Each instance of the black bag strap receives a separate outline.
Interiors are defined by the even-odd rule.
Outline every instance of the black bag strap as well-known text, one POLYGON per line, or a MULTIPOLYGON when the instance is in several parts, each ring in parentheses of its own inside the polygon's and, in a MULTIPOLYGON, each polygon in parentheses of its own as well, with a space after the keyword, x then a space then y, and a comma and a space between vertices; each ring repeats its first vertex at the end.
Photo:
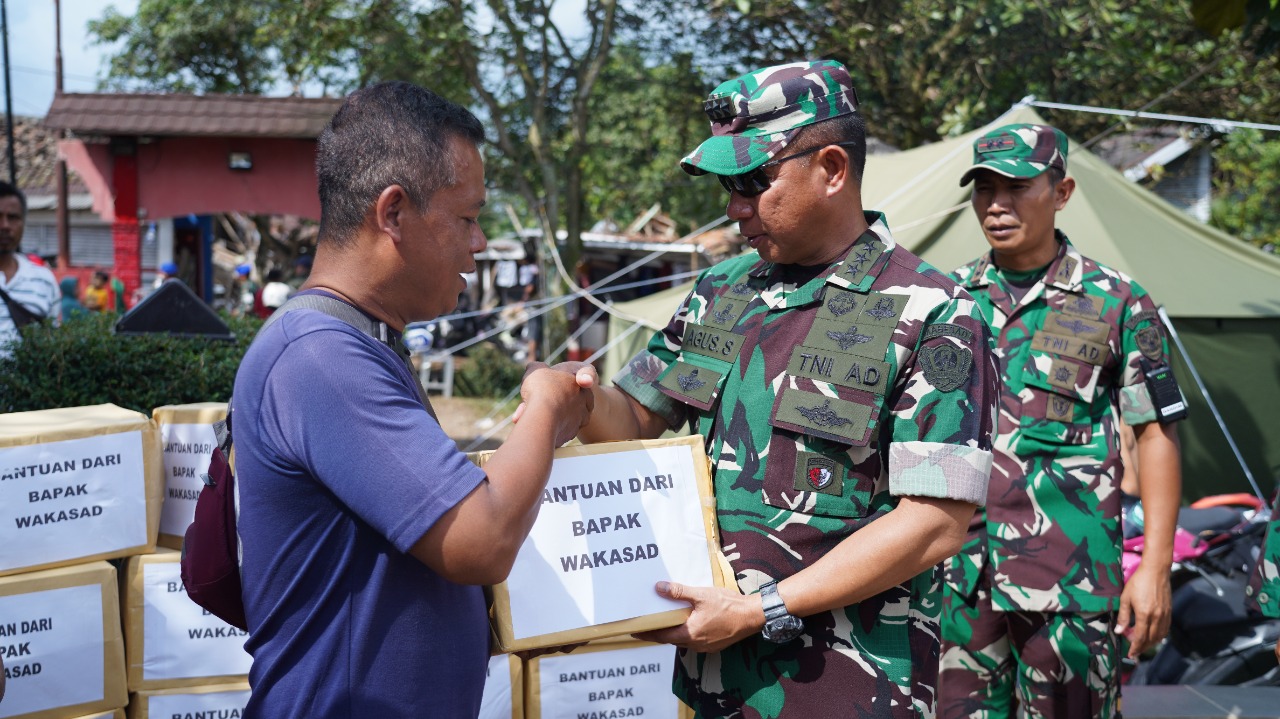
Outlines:
POLYGON ((11 297, 3 288, 0 288, 0 297, 8 308, 9 314, 14 323, 16 328, 21 328, 29 324, 40 321, 46 318, 44 315, 37 314, 11 297))
MULTIPOLYGON (((325 294, 296 294, 272 314, 264 323, 259 331, 264 330, 287 312, 297 309, 311 309, 325 313, 350 325, 370 337, 387 345, 405 362, 415 382, 421 401, 433 419, 439 421, 418 373, 413 368, 408 351, 401 342, 390 340, 390 333, 386 323, 375 320, 348 303, 325 294)), ((226 431, 230 432, 229 423, 226 431)))

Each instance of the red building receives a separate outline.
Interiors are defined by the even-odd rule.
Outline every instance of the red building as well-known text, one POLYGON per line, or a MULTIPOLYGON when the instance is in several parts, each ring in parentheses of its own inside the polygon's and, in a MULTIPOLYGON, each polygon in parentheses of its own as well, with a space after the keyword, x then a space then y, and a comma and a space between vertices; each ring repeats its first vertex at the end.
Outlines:
MULTIPOLYGON (((314 162, 316 138, 343 100, 339 98, 277 98, 217 95, 63 94, 56 96, 43 124, 70 132, 70 139, 59 141, 59 150, 90 191, 93 211, 111 225, 114 270, 130 295, 142 283, 141 225, 154 220, 237 211, 253 214, 289 214, 318 220, 319 208, 314 162)), ((175 230, 174 250, 187 249, 207 298, 211 274, 207 233, 191 228, 185 235, 175 230)))

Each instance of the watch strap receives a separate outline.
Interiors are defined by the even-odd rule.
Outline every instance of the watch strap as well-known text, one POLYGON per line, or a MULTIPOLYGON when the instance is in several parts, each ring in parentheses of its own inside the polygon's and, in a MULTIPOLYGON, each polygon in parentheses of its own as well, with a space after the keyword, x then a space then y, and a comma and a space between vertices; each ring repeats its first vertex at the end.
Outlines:
POLYGON ((767 622, 784 616, 789 614, 784 601, 777 590, 776 581, 771 581, 760 587, 760 593, 762 601, 762 606, 767 622))

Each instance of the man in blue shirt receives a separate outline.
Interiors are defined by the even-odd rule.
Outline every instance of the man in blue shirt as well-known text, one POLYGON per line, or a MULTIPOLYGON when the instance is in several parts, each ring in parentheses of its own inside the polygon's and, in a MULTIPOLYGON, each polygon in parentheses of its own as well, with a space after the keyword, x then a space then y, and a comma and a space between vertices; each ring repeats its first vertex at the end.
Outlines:
POLYGON ((314 265, 303 292, 323 294, 348 303, 388 329, 388 342, 379 341, 335 317, 310 309, 292 309, 262 331, 238 369, 232 411, 239 485, 243 594, 250 637, 252 696, 245 717, 474 717, 479 710, 489 646, 482 586, 504 580, 537 512, 554 448, 573 436, 590 414, 590 395, 565 374, 534 368, 524 380, 522 420, 482 471, 467 461, 421 401, 415 379, 393 346, 408 322, 429 320, 451 310, 486 241, 476 221, 485 201, 481 124, 467 110, 407 83, 386 83, 358 91, 347 99, 319 138, 317 154, 321 224, 314 265))

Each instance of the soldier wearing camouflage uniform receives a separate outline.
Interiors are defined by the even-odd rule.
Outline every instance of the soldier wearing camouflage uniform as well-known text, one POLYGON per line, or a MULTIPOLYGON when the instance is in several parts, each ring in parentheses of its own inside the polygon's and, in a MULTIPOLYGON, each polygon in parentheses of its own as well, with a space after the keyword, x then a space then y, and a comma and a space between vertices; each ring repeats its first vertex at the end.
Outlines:
POLYGON ((1067 139, 1054 127, 1019 124, 995 129, 976 140, 973 165, 961 179, 961 186, 975 180, 971 201, 992 251, 952 274, 975 298, 995 337, 1003 386, 997 420, 995 459, 985 511, 977 513, 964 551, 951 560, 946 579, 939 713, 944 717, 1007 717, 1016 709, 1030 717, 1117 717, 1120 633, 1128 635, 1133 658, 1168 632, 1172 541, 1181 483, 1174 425, 1159 422, 1143 372, 1166 364, 1167 345, 1154 302, 1132 278, 1081 255, 1053 222, 1074 191, 1074 180, 1066 176, 1067 139), (1116 402, 1121 416, 1136 432, 1146 540, 1142 563, 1127 586, 1121 570, 1121 471, 1114 413, 1116 402))
MULTIPOLYGON (((1245 605, 1250 612, 1272 618, 1280 618, 1280 491, 1273 498, 1271 509, 1271 518, 1267 526, 1262 547, 1256 563, 1252 569, 1249 582, 1245 590, 1245 605)), ((1277 662, 1280 662, 1280 642, 1274 649, 1277 662)))
MULTIPOLYGON (((660 583, 658 593, 693 605, 685 625, 639 636, 681 647, 674 691, 702 717, 933 717, 935 704, 942 561, 960 549, 970 516, 986 495, 996 384, 989 334, 972 299, 944 275, 895 243, 884 215, 861 210, 861 175, 865 161, 865 130, 849 74, 840 63, 825 61, 768 67, 719 85, 705 105, 714 135, 681 162, 690 174, 714 173, 730 192, 727 212, 755 250, 704 271, 671 320, 614 380, 616 387, 595 387, 596 409, 579 436, 585 441, 657 436, 688 424, 707 439, 723 550, 736 573, 737 590, 660 583)), ((594 378, 579 362, 565 364, 586 385, 594 378)))

